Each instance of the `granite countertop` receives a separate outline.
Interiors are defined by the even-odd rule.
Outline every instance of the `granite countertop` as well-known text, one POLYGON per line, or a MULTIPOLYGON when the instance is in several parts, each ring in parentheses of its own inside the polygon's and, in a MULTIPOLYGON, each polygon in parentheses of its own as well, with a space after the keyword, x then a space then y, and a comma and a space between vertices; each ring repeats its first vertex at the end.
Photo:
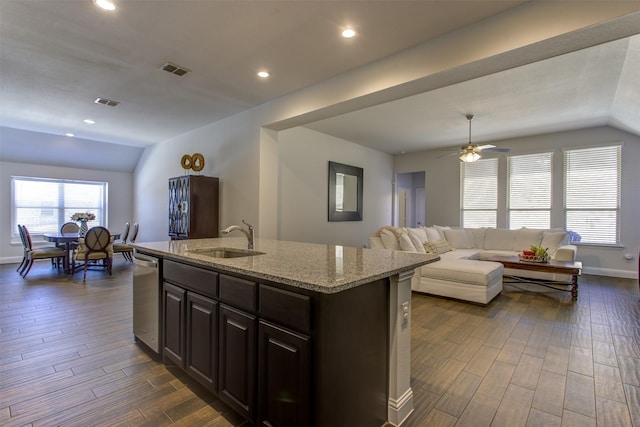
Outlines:
POLYGON ((255 239, 255 250, 265 254, 235 258, 215 258, 193 252, 207 248, 223 248, 247 249, 247 239, 242 237, 146 242, 136 242, 133 246, 143 252, 165 258, 213 268, 222 272, 237 273, 261 279, 324 293, 336 293, 369 282, 394 275, 439 260, 439 256, 407 252, 373 249, 262 239, 255 239))

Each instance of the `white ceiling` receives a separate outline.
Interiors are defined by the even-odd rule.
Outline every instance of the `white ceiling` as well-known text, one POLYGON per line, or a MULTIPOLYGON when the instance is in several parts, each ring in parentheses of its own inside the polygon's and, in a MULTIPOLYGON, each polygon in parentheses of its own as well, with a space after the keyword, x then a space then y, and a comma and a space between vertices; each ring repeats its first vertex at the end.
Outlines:
MULTIPOLYGON (((90 0, 0 0, 0 126, 59 135, 70 132, 82 139, 142 147, 165 140, 357 68, 525 3, 521 0, 415 1, 246 1, 118 0, 120 7, 116 14, 97 10, 90 0), (181 78, 159 70, 168 60, 193 70, 181 78), (342 40, 337 33, 345 25, 353 25, 360 35, 353 40, 342 40), (122 104, 114 108, 93 103, 98 96, 118 101, 122 104), (254 76, 261 67, 269 70, 273 76, 265 81, 254 76), (86 126, 82 119, 92 118, 98 123, 86 126)), ((310 124, 310 128, 392 153, 463 144, 467 138, 466 112, 477 115, 473 123, 474 142, 606 124, 640 135, 640 86, 636 78, 640 64, 640 43, 638 36, 604 45, 310 124)))
POLYGON ((606 125, 607 124, 640 136, 640 36, 633 36, 461 83, 308 124, 306 127, 392 154, 463 145, 468 141, 468 124, 466 114, 475 114, 472 124, 472 142, 480 144, 504 139, 606 125))

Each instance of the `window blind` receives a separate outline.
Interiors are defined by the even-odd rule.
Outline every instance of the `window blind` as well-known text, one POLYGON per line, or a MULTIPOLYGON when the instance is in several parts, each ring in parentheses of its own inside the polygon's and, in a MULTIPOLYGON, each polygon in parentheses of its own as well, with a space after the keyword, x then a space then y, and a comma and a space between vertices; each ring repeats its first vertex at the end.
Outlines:
POLYGON ((508 161, 508 210, 509 226, 512 230, 524 227, 549 229, 550 223, 552 176, 551 172, 552 160, 552 153, 539 153, 530 155, 509 156, 508 161))
POLYGON ((26 225, 31 234, 55 233, 59 231, 63 223, 71 221, 71 216, 76 212, 91 212, 96 215, 96 219, 89 222, 89 226, 105 225, 106 197, 107 182, 94 182, 48 179, 25 177, 12 177, 12 237, 18 237, 17 224, 26 225))
POLYGON ((621 171, 621 145, 585 149, 567 150, 564 155, 565 187, 565 215, 566 227, 568 231, 575 233, 574 241, 599 244, 619 244, 620 175, 621 171))
POLYGON ((498 170, 498 159, 487 159, 469 163, 461 163, 462 183, 462 215, 461 222, 463 227, 496 227, 497 221, 498 170))

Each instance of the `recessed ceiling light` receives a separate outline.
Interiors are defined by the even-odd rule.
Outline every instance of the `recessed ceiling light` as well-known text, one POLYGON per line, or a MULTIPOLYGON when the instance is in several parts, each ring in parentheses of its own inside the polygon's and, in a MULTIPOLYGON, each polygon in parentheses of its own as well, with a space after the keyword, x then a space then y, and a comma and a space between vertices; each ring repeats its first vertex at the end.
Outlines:
POLYGON ((109 11, 115 11, 117 8, 117 4, 112 0, 93 0, 93 3, 98 7, 104 10, 109 11))
POLYGON ((354 30, 351 28, 345 28, 342 32, 341 34, 343 38, 353 38, 356 34, 355 30, 354 30))
POLYGON ((268 78, 270 75, 270 73, 266 71, 262 70, 264 71, 260 71, 256 74, 261 78, 268 78))
POLYGON ((73 137, 76 136, 72 133, 65 133, 65 136, 69 137, 73 137))
POLYGON ((84 119, 83 122, 87 124, 95 124, 96 122, 94 120, 90 119, 84 119))

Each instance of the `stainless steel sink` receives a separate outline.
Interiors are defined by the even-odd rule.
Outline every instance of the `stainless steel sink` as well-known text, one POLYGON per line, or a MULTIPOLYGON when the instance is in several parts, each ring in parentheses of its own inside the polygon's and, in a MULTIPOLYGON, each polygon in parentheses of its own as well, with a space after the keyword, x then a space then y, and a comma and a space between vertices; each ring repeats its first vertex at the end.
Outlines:
POLYGON ((262 252, 251 250, 247 250, 232 248, 218 247, 220 248, 204 248, 188 250, 187 252, 199 255, 215 258, 232 258, 245 257, 258 255, 265 254, 262 252))

